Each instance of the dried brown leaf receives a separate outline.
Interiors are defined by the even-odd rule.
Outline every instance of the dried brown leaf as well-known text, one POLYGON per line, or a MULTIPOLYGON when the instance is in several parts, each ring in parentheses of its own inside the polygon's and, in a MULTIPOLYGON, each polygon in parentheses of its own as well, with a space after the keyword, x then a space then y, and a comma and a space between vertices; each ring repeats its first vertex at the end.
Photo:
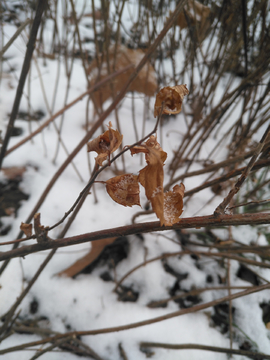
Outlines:
POLYGON ((132 157, 134 154, 143 153, 147 154, 148 152, 147 148, 143 145, 139 145, 135 146, 130 149, 132 157))
POLYGON ((91 248, 90 252, 83 257, 79 259, 73 264, 69 267, 57 274, 59 276, 73 277, 80 273, 83 269, 90 265, 94 260, 96 260, 106 246, 112 243, 116 240, 116 236, 112 238, 108 238, 95 241, 91 243, 91 248))
POLYGON ((118 130, 114 130, 113 131, 111 122, 109 122, 108 130, 106 131, 101 135, 89 142, 88 141, 87 147, 87 151, 89 152, 94 151, 98 153, 98 155, 95 159, 97 164, 101 166, 102 166, 103 162, 116 150, 118 149, 122 142, 123 137, 124 136, 120 134, 118 130))
POLYGON ((20 229, 20 230, 24 232, 24 234, 28 237, 32 236, 32 224, 29 224, 21 222, 20 229))
POLYGON ((182 103, 185 95, 189 94, 189 90, 188 90, 186 85, 176 85, 178 86, 166 87, 165 87, 160 90, 156 96, 156 100, 154 108, 154 117, 158 116, 162 108, 162 103, 164 103, 163 110, 162 114, 177 114, 181 111, 182 107, 182 103))
POLYGON ((131 174, 123 174, 125 175, 120 175, 112 178, 106 181, 106 189, 111 198, 116 202, 124 206, 128 206, 130 207, 134 205, 139 205, 140 207, 139 189, 138 176, 131 174))
POLYGON ((145 158, 148 164, 148 155, 149 151, 148 148, 153 148, 159 151, 160 151, 160 157, 163 162, 164 163, 167 157, 167 153, 163 151, 163 150, 160 145, 157 141, 157 137, 155 135, 151 135, 147 141, 141 145, 135 146, 134 147, 130 149, 132 155, 139 153, 145 153, 145 158))
POLYGON ((180 12, 176 21, 176 25, 183 29, 187 28, 189 26, 196 26, 197 30, 198 40, 201 41, 204 39, 207 31, 211 25, 210 15, 211 13, 211 9, 195 0, 189 0, 184 8, 184 11, 180 12))
MULTIPOLYGON (((163 150, 157 140, 157 139, 156 135, 151 135, 147 141, 145 143, 146 146, 150 148, 152 148, 160 152, 160 158, 163 163, 164 165, 164 163, 167 158, 167 153, 164 151, 163 150)), ((147 152, 145 157, 147 162, 148 164, 148 156, 147 152)))
POLYGON ((139 171, 139 181, 141 185, 145 188, 145 192, 146 196, 151 203, 153 210, 156 214, 160 221, 161 225, 165 224, 164 223, 164 214, 163 216, 164 200, 163 185, 164 175, 163 166, 165 161, 167 157, 167 153, 163 151, 155 135, 151 135, 147 141, 140 146, 136 146, 131 149, 131 154, 145 153, 145 158, 148 165, 139 171))
POLYGON ((147 199, 151 202, 152 207, 157 216, 160 220, 161 226, 165 223, 164 214, 164 202, 163 183, 164 177, 163 166, 163 162, 161 158, 162 152, 154 148, 148 147, 148 155, 147 153, 148 161, 148 165, 140 171, 139 176, 139 180, 142 186, 144 186, 147 199))
POLYGON ((183 183, 179 185, 181 186, 177 185, 174 186, 172 191, 169 191, 164 194, 164 211, 165 225, 169 226, 179 222, 179 218, 183 211, 183 200, 185 187, 183 183))
POLYGON ((16 166, 12 167, 2 168, 2 170, 4 174, 9 180, 20 179, 22 178, 23 174, 26 170, 26 167, 21 167, 16 166))
MULTIPOLYGON (((144 56, 145 55, 143 51, 139 49, 131 49, 119 44, 115 50, 115 46, 111 46, 108 51, 109 68, 111 72, 118 71, 131 64, 133 64, 135 68, 144 56)), ((157 89, 157 84, 155 71, 152 65, 148 62, 139 73, 137 77, 132 83, 129 88, 129 91, 134 91, 142 93, 148 96, 154 96, 157 89)), ((133 68, 116 77, 93 94, 93 98, 94 102, 98 108, 101 108, 103 103, 111 97, 116 96, 118 92, 122 89, 123 84, 127 82, 133 71, 133 68)), ((108 66, 107 61, 103 61, 101 56, 98 61, 95 58, 88 68, 88 73, 91 77, 90 86, 94 85, 97 79, 101 80, 109 75, 108 66), (98 64, 101 64, 100 69, 98 69, 98 64)))

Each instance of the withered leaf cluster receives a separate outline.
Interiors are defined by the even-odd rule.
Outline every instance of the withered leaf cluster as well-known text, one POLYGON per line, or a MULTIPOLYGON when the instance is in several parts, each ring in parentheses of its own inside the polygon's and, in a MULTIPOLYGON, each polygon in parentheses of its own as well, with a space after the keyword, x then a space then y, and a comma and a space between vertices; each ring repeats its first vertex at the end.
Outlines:
MULTIPOLYGON (((145 155, 146 166, 140 170, 138 175, 132 174, 125 174, 116 176, 110 179, 105 182, 107 192, 112 199, 120 205, 132 207, 134 205, 140 205, 140 192, 139 183, 144 187, 146 196, 160 221, 161 226, 169 226, 179 222, 183 209, 183 200, 185 187, 182 183, 173 187, 172 191, 168 191, 164 193, 163 183, 164 179, 164 163, 167 158, 167 154, 162 148, 158 142, 156 136, 152 134, 147 141, 140 145, 135 146, 130 149, 132 155, 142 153, 145 155)), ((96 158, 96 164, 102 166, 103 162, 108 159, 110 161, 111 154, 118 149, 122 142, 123 137, 118 130, 114 130, 110 121, 107 131, 91 141, 87 144, 88 152, 95 151, 98 155, 96 158)), ((183 99, 189 92, 185 85, 179 85, 181 86, 167 87, 161 90, 157 95, 155 107, 155 116, 159 114, 161 110, 163 101, 163 113, 179 113, 181 109, 183 99)), ((73 277, 90 264, 99 256, 104 247, 113 242, 116 238, 111 238, 92 243, 92 247, 89 253, 69 267, 57 275, 73 277)), ((21 229, 27 234, 31 235, 31 230, 27 224, 22 224, 21 229)))
MULTIPOLYGON (((184 186, 183 184, 175 186, 172 191, 164 192, 163 188, 164 174, 163 166, 168 154, 163 150, 157 140, 156 136, 152 135, 146 142, 130 149, 132 155, 144 152, 147 165, 139 171, 139 175, 129 174, 118 175, 106 181, 106 188, 107 192, 112 199, 120 205, 132 207, 134 205, 140 205, 140 201, 139 192, 140 194, 139 183, 145 188, 145 193, 147 198, 150 202, 155 213, 160 220, 161 225, 171 225, 179 221, 179 217, 182 213, 183 206, 184 186)), ((117 130, 113 130, 110 122, 109 129, 105 133, 88 143, 88 151, 95 151, 99 154, 95 161, 101 166, 103 161, 114 151, 118 148, 122 141, 122 137, 117 130)))
MULTIPOLYGON (((106 188, 107 192, 112 199, 119 204, 126 206, 140 205, 139 188, 139 183, 144 187, 146 196, 150 202, 153 210, 159 219, 161 225, 172 225, 178 222, 183 210, 183 200, 185 188, 183 184, 175 185, 172 191, 164 192, 163 186, 164 178, 164 163, 167 157, 167 153, 160 146, 155 135, 151 135, 147 141, 130 149, 132 155, 140 153, 144 153, 147 165, 139 171, 139 175, 129 174, 125 174, 116 176, 106 181, 106 188)), ((186 85, 177 85, 179 86, 166 87, 160 90, 156 97, 154 112, 155 116, 159 115, 161 111, 166 114, 176 114, 181 111, 183 98, 189 93, 186 85)), ((122 141, 123 136, 116 130, 111 129, 113 124, 109 123, 108 130, 87 144, 89 151, 97 151, 96 164, 102 165, 105 159, 110 159, 111 153, 118 149, 122 141)))
POLYGON ((164 193, 163 185, 164 177, 164 173, 163 166, 168 154, 163 150, 157 140, 156 136, 152 135, 145 143, 140 146, 136 146, 131 149, 131 154, 144 153, 147 166, 140 170, 138 180, 145 189, 145 193, 147 198, 150 202, 154 211, 159 219, 161 225, 171 225, 179 221, 179 217, 182 213, 183 206, 184 186, 183 184, 174 186, 173 191, 164 193))

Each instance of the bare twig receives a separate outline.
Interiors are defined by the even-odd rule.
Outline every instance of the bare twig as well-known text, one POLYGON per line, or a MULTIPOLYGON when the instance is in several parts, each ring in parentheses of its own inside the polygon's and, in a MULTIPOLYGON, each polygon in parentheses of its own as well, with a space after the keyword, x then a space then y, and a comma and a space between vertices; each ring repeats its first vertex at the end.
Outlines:
MULTIPOLYGON (((243 168, 236 169, 231 171, 226 174, 219 177, 210 181, 205 182, 201 185, 190 190, 186 192, 185 191, 185 196, 189 196, 194 194, 202 190, 210 187, 216 184, 219 184, 228 180, 240 174, 244 171, 245 171, 246 167, 241 167, 243 168)), ((258 160, 253 166, 251 171, 257 171, 257 170, 270 165, 270 160, 268 159, 266 160, 258 160)))
POLYGON ((270 125, 269 125, 256 148, 256 152, 255 153, 252 157, 249 163, 236 183, 234 187, 224 199, 220 205, 215 209, 214 214, 217 215, 223 214, 226 208, 234 196, 236 194, 237 194, 245 180, 254 166, 257 159, 265 144, 266 139, 268 134, 270 131, 270 125))
POLYGON ((35 48, 36 38, 39 26, 41 21, 42 15, 47 5, 47 0, 39 0, 37 5, 37 9, 35 17, 32 26, 30 34, 26 52, 22 69, 18 85, 14 102, 7 129, 6 134, 4 138, 3 143, 0 154, 0 168, 1 170, 3 160, 11 135, 12 131, 18 111, 22 95, 25 82, 29 69, 33 52, 35 48))
POLYGON ((7 43, 0 51, 0 59, 8 49, 20 34, 24 29, 26 26, 32 22, 32 20, 28 18, 16 31, 14 34, 7 43))
MULTIPOLYGON (((228 290, 230 288, 228 286, 214 286, 216 287, 206 288, 196 289, 177 295, 164 299, 156 301, 152 301, 146 305, 150 308, 154 308, 159 307, 163 305, 166 305, 169 301, 173 301, 190 296, 195 296, 200 294, 206 291, 221 291, 228 290)), ((234 286, 230 287, 231 290, 237 290, 250 288, 253 286, 234 286)))
POLYGON ((33 285, 47 264, 53 256, 57 249, 53 249, 47 257, 43 262, 34 276, 29 282, 27 286, 20 295, 17 299, 13 306, 10 309, 7 314, 3 317, 4 319, 4 323, 0 329, 0 334, 4 334, 4 333, 8 327, 9 323, 11 320, 16 310, 22 301, 33 285))
MULTIPOLYGON (((252 156, 256 150, 256 149, 239 155, 232 158, 229 158, 223 161, 205 167, 205 168, 187 173, 185 173, 177 177, 176 177, 171 181, 164 187, 164 190, 169 190, 170 187, 174 184, 186 178, 200 175, 215 171, 233 164, 238 163, 252 156)), ((270 141, 269 144, 270 146, 270 141)))
POLYGON ((188 349, 192 350, 202 350, 216 352, 220 353, 224 353, 242 356, 246 356, 256 360, 270 359, 270 355, 244 350, 231 349, 213 346, 202 345, 196 344, 168 344, 164 343, 146 342, 141 342, 139 347, 154 347, 167 349, 178 350, 188 349))

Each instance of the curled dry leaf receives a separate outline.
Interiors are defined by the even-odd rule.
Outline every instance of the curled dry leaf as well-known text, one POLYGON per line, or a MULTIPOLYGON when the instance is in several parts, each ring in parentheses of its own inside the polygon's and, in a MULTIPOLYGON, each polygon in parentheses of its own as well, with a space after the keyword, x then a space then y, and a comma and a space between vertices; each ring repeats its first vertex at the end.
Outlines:
POLYGON ((164 198, 163 185, 164 175, 163 166, 163 162, 161 158, 162 152, 153 148, 148 147, 147 161, 148 165, 140 171, 139 176, 139 180, 142 186, 144 186, 147 199, 151 202, 152 207, 157 216, 160 220, 161 226, 165 223, 164 216, 164 198))
POLYGON ((87 147, 87 151, 89 152, 94 151, 98 153, 98 155, 95 159, 97 164, 101 166, 102 166, 103 162, 108 158, 106 157, 110 157, 111 153, 118 149, 122 142, 123 137, 124 136, 120 134, 118 130, 114 130, 113 131, 111 122, 109 122, 108 130, 101 135, 89 142, 88 141, 87 147))
POLYGON ((147 198, 151 203, 153 209, 160 221, 161 226, 164 225, 172 225, 178 222, 183 210, 183 200, 185 188, 183 184, 179 185, 175 185, 172 191, 169 191, 164 194, 163 185, 164 175, 163 166, 168 154, 163 150, 157 140, 156 136, 152 135, 147 141, 140 146, 136 146, 131 149, 131 154, 144 153, 147 164, 139 173, 139 182, 145 189, 145 193, 147 198))
MULTIPOLYGON (((122 69, 127 66, 132 64, 136 67, 144 56, 145 55, 143 51, 139 49, 130 49, 123 45, 118 45, 116 49, 114 45, 108 49, 108 63, 102 59, 107 57, 105 56, 100 56, 98 60, 93 60, 88 69, 88 73, 91 78, 90 85, 91 86, 95 84, 97 80, 101 80, 107 77, 111 73, 122 69), (110 72, 108 69, 109 65, 110 72)), ((148 62, 139 73, 137 77, 132 83, 129 88, 129 91, 134 91, 142 93, 148 96, 154 96, 158 86, 157 85, 155 71, 152 65, 148 62)), ((94 93, 92 97, 97 108, 101 108, 103 103, 111 97, 116 95, 122 89, 123 84, 127 82, 134 69, 131 68, 106 84, 94 93)))
POLYGON ((164 207, 164 198, 163 185, 164 175, 163 166, 165 161, 167 157, 167 153, 163 151, 163 150, 157 140, 156 136, 152 135, 147 141, 140 146, 136 146, 131 149, 131 154, 141 153, 145 153, 145 158, 148 165, 139 172, 139 181, 145 189, 146 196, 151 203, 153 210, 159 218, 162 226, 164 223, 164 217, 163 213, 164 207))
MULTIPOLYGON (((152 148, 158 151, 159 151, 160 158, 163 163, 164 165, 164 163, 167 158, 167 153, 163 151, 163 150, 157 140, 157 139, 156 135, 151 135, 147 141, 146 140, 145 144, 148 148, 152 148)), ((147 163, 149 163, 148 155, 146 152, 145 158, 147 163)))
POLYGON ((185 187, 183 183, 179 185, 181 186, 177 185, 174 186, 172 191, 169 191, 164 194, 164 211, 165 225, 169 226, 179 222, 179 218, 183 211, 183 200, 185 187))
POLYGON ((116 240, 116 236, 112 238, 100 239, 101 240, 91 242, 91 250, 86 255, 79 259, 69 267, 57 274, 59 276, 69 277, 73 277, 80 273, 80 272, 95 261, 99 256, 102 252, 104 248, 108 245, 112 243, 116 240))
POLYGON ((20 230, 24 232, 24 234, 28 237, 32 236, 32 224, 29 224, 21 222, 20 229, 20 230))
POLYGON ((128 206, 130 207, 134 205, 140 205, 139 193, 139 189, 138 176, 131 174, 123 174, 125 175, 120 175, 112 178, 106 181, 106 189, 111 198, 116 202, 124 206, 128 206))
POLYGON ((177 114, 181 111, 182 107, 182 103, 184 98, 184 96, 189 94, 189 90, 188 90, 186 85, 176 85, 178 86, 166 87, 165 87, 160 90, 156 96, 156 99, 154 109, 154 117, 158 116, 160 112, 162 107, 162 103, 164 103, 163 112, 161 113, 166 114, 177 114))
POLYGON ((159 151, 160 151, 160 157, 163 162, 164 163, 167 157, 167 153, 163 151, 163 150, 157 140, 157 139, 156 135, 151 135, 147 141, 140 146, 134 146, 134 147, 130 149, 132 157, 134 154, 141 153, 145 153, 145 158, 147 163, 149 163, 148 156, 149 152, 148 148, 153 148, 159 151))

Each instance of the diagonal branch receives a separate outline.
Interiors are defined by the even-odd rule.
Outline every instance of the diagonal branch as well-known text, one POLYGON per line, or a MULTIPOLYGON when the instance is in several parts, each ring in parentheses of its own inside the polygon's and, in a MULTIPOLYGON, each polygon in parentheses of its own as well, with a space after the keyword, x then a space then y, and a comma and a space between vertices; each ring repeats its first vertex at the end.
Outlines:
POLYGON ((234 186, 234 187, 224 199, 220 205, 215 209, 214 214, 217 215, 224 214, 226 208, 234 196, 234 195, 238 193, 238 192, 254 166, 256 161, 264 146, 268 135, 270 132, 270 125, 269 125, 256 148, 256 150, 249 163, 238 180, 234 186))
POLYGON ((7 129, 6 133, 1 150, 0 155, 0 169, 1 169, 4 156, 5 156, 6 150, 11 136, 15 121, 18 111, 22 95, 24 86, 26 79, 30 66, 31 60, 35 47, 36 39, 39 26, 41 21, 42 15, 47 5, 47 0, 39 0, 36 13, 31 30, 23 65, 18 85, 14 102, 7 129))

